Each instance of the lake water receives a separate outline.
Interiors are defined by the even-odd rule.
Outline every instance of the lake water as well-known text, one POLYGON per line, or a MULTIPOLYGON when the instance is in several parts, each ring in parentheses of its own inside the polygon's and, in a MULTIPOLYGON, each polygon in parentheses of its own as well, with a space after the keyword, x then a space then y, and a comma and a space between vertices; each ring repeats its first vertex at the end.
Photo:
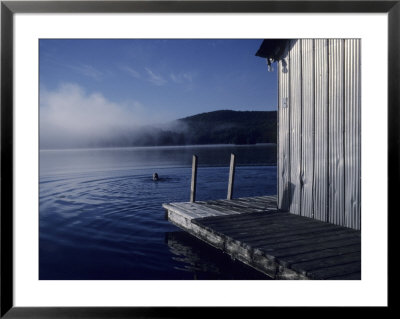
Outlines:
POLYGON ((246 146, 218 145, 212 146, 156 147, 92 149, 70 150, 40 150, 39 263, 39 280, 72 280, 86 279, 101 280, 202 279, 268 279, 267 277, 182 231, 167 221, 161 203, 189 201, 192 154, 198 155, 197 200, 226 199, 230 154, 235 152, 237 165, 235 177, 234 197, 276 195, 276 145, 265 144, 246 146), (156 182, 151 179, 154 172, 158 173, 160 180, 156 182))

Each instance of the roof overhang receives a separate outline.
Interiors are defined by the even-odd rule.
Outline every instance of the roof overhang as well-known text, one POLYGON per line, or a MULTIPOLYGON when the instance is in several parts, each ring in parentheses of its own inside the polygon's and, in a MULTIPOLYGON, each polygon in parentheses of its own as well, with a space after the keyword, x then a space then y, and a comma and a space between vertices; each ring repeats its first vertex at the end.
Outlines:
POLYGON ((281 60, 286 54, 287 52, 287 48, 288 48, 291 41, 291 39, 265 39, 258 50, 255 55, 264 58, 268 59, 267 60, 272 62, 281 60))

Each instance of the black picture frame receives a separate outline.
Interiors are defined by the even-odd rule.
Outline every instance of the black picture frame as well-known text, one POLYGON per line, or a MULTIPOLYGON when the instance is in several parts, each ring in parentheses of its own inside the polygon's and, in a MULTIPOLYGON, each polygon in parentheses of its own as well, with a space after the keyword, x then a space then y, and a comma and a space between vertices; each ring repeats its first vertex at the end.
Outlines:
MULTIPOLYGON (((372 13, 379 12, 388 14, 388 148, 389 152, 388 173, 388 194, 389 212, 397 210, 397 186, 399 178, 399 135, 400 69, 400 1, 370 1, 366 0, 352 1, 278 1, 194 1, 1 1, 1 220, 1 237, 0 318, 11 318, 175 318, 211 315, 220 316, 231 310, 237 314, 252 318, 252 310, 271 315, 271 309, 252 307, 252 309, 239 309, 213 308, 203 307, 194 309, 190 307, 155 307, 151 308, 139 307, 35 307, 31 308, 14 307, 13 298, 13 135, 13 14, 18 13, 83 13, 158 12, 162 13, 221 12, 242 12, 253 13, 260 12, 281 13, 296 12, 325 13, 372 13)), ((390 297, 388 303, 390 308, 390 297)))

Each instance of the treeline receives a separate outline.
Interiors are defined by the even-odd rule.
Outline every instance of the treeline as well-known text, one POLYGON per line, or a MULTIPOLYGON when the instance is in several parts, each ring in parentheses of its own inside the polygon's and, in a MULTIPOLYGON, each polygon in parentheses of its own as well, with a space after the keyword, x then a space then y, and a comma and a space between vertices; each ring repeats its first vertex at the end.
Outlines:
POLYGON ((180 119, 187 127, 186 140, 188 144, 244 144, 267 143, 276 143, 277 135, 277 111, 240 111, 222 110, 212 112, 199 114, 182 119, 180 119))
POLYGON ((137 131, 120 135, 111 139, 104 139, 90 146, 99 146, 103 147, 114 146, 161 146, 184 145, 219 144, 245 144, 268 143, 276 143, 277 137, 277 111, 240 111, 223 110, 199 114, 177 120, 166 128, 154 127, 145 127, 137 131))

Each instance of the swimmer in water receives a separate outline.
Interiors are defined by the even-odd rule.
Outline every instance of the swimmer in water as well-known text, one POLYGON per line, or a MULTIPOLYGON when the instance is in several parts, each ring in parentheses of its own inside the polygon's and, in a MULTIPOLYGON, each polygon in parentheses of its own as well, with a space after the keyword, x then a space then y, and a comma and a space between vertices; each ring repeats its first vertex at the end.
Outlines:
POLYGON ((157 173, 154 173, 153 176, 153 181, 158 181, 159 178, 157 173))

